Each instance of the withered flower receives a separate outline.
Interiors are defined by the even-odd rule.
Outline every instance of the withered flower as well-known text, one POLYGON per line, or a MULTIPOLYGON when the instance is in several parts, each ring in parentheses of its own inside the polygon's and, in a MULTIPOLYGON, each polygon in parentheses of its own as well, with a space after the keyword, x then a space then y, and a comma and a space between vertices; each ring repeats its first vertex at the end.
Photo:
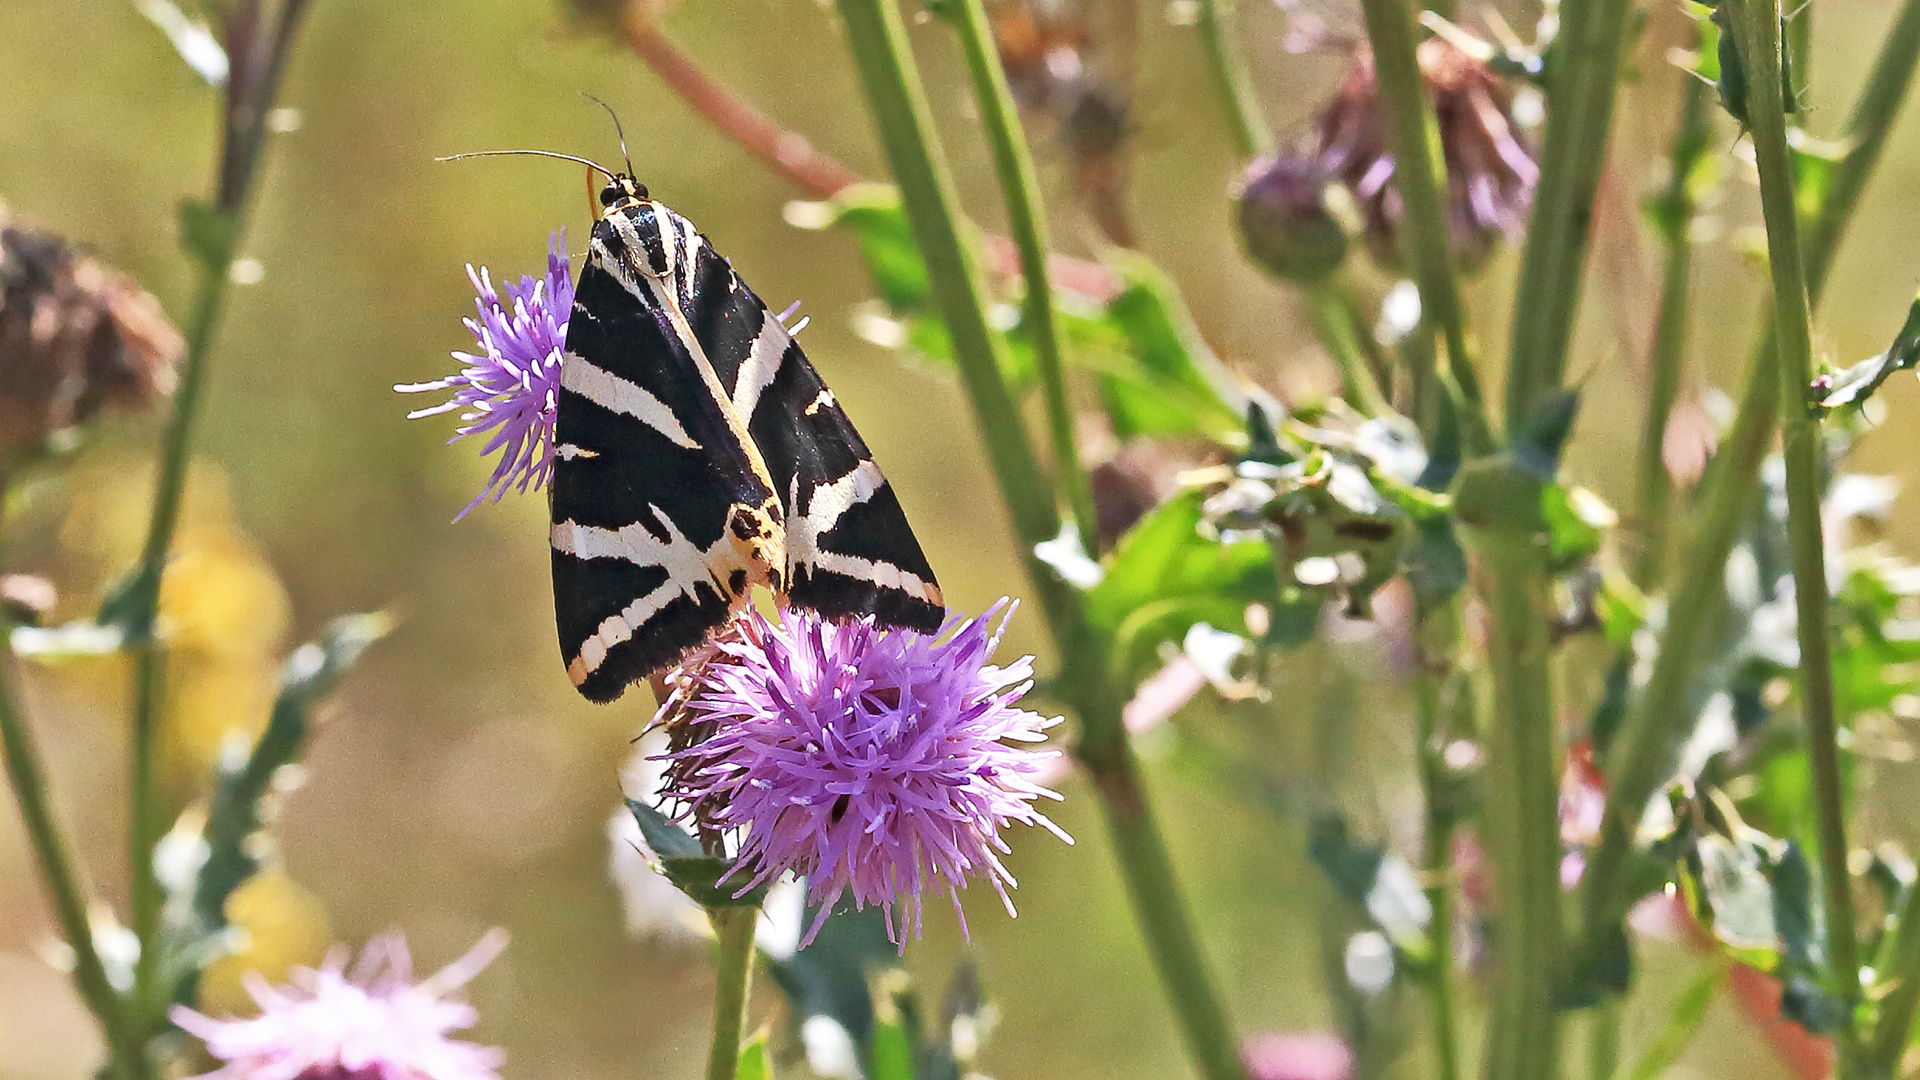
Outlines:
POLYGON ((9 461, 40 446, 52 433, 87 423, 106 405, 137 412, 174 387, 174 367, 184 351, 184 341, 162 312, 158 301, 128 277, 79 252, 62 238, 17 224, 0 205, 0 461, 9 461))
MULTIPOLYGON (((1467 270, 1483 261, 1501 237, 1516 233, 1524 224, 1540 173, 1531 152, 1516 132, 1512 88, 1484 62, 1442 38, 1432 38, 1421 44, 1416 54, 1427 93, 1434 104, 1447 174, 1447 218, 1454 259, 1467 270)), ((1404 210, 1394 183, 1395 159, 1388 138, 1371 52, 1361 49, 1346 80, 1316 124, 1320 164, 1327 175, 1338 177, 1350 188, 1363 210, 1369 247, 1377 260, 1388 266, 1399 265, 1396 229, 1404 210)))

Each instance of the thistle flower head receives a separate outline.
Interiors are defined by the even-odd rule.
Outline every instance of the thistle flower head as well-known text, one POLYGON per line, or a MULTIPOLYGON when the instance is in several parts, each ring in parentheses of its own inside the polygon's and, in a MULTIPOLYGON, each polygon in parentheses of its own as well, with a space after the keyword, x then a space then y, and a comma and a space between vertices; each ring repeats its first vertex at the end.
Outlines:
POLYGON ((1241 238, 1251 258, 1280 279, 1312 284, 1326 279, 1338 269, 1346 257, 1348 242, 1345 228, 1329 202, 1329 186, 1320 161, 1307 154, 1285 151, 1256 159, 1241 178, 1236 199, 1241 238))
POLYGON ((433 382, 395 386, 401 392, 452 391, 452 396, 441 404, 409 413, 409 419, 460 410, 461 424, 451 442, 470 435, 488 435, 482 454, 499 456, 487 487, 459 514, 462 518, 483 500, 498 501, 511 487, 523 492, 544 487, 550 478, 555 452, 554 429, 565 342, 573 300, 573 285, 565 252, 564 229, 551 236, 547 268, 543 277, 528 276, 497 289, 487 268, 467 270, 476 291, 477 317, 463 320, 479 347, 479 353, 455 352, 451 355, 465 366, 460 373, 433 382))
POLYGON ((0 457, 37 449, 54 432, 84 424, 107 406, 137 411, 150 405, 174 386, 174 367, 184 352, 184 340, 164 316, 156 299, 129 278, 82 254, 60 237, 15 224, 0 204, 0 457))
POLYGON ((335 951, 319 969, 296 968, 289 986, 271 987, 255 975, 248 988, 260 1010, 256 1017, 216 1020, 179 1005, 170 1014, 176 1025, 203 1041, 209 1054, 226 1064, 199 1080, 499 1080, 495 1071, 504 1057, 500 1050, 450 1038, 448 1033, 469 1027, 478 1019, 474 1008, 449 996, 481 971, 505 945, 505 934, 497 930, 483 937, 466 955, 425 981, 414 983, 408 949, 398 933, 370 941, 352 972, 347 972, 344 951, 335 951))
POLYGON ((985 876, 1013 914, 1006 887, 1016 884, 999 857, 1010 850, 999 834, 1012 821, 1041 827, 1072 841, 1033 806, 1039 797, 1060 798, 1034 778, 1058 752, 1026 749, 1058 721, 1015 707, 1032 685, 1031 657, 1000 668, 989 663, 1012 608, 1004 601, 979 618, 951 617, 937 636, 877 628, 869 618, 837 623, 792 610, 775 622, 749 611, 719 641, 669 675, 675 688, 661 711, 674 740, 663 795, 703 832, 732 837, 738 850, 734 883, 743 892, 789 871, 807 880, 809 901, 819 912, 805 939, 811 941, 833 904, 849 891, 857 908, 879 903, 897 943, 920 931, 924 894, 946 894, 959 912, 958 891, 974 876, 985 876))
MULTIPOLYGON (((1520 230, 1530 208, 1540 169, 1515 131, 1512 89, 1487 63, 1438 36, 1420 44, 1417 57, 1425 91, 1434 104, 1447 175, 1447 222, 1455 260, 1469 269, 1485 259, 1499 239, 1520 230)), ((1374 257, 1386 265, 1398 265, 1396 231, 1405 210, 1394 182, 1396 163, 1390 146, 1371 53, 1360 52, 1344 84, 1316 123, 1323 172, 1344 180, 1364 212, 1367 238, 1374 257)))

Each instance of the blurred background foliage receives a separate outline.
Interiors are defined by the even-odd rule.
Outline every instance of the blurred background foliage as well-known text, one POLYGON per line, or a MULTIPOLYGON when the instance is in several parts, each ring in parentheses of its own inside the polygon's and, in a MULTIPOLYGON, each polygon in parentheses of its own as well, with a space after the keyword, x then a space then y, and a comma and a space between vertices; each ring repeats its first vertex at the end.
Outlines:
MULTIPOLYGON (((435 165, 436 154, 530 146, 611 159, 612 131, 582 90, 619 109, 642 180, 704 229, 775 307, 803 300, 809 351, 885 465, 956 607, 975 612, 1024 583, 957 390, 940 370, 910 366, 854 334, 852 312, 873 293, 850 232, 798 232, 781 215, 796 192, 707 125, 620 46, 576 26, 551 0, 321 0, 282 95, 299 126, 275 141, 245 255, 261 273, 232 297, 163 615, 179 650, 164 776, 184 802, 230 737, 263 723, 284 649, 344 611, 389 609, 401 623, 333 698, 278 827, 285 865, 247 885, 228 908, 254 943, 205 975, 203 1003, 237 1009, 242 969, 272 976, 398 923, 430 971, 496 923, 516 941, 471 993, 484 1018, 474 1037, 509 1050, 508 1076, 531 1078, 698 1075, 712 977, 699 945, 628 938, 608 876, 606 825, 629 742, 649 717, 645 693, 603 709, 580 702, 560 673, 550 615, 543 499, 515 497, 448 524, 486 477, 477 455, 440 448, 450 423, 408 423, 391 385, 445 374, 471 303, 464 262, 513 276, 539 267, 549 229, 566 224, 577 250, 592 219, 577 171, 532 159, 435 165)), ((1176 722, 1204 740, 1152 735, 1142 746, 1203 935, 1243 1031, 1323 1030, 1334 1024, 1315 931, 1331 892, 1308 860, 1305 824, 1224 787, 1206 757, 1226 746, 1278 780, 1332 776, 1355 827, 1411 851, 1419 828, 1403 669, 1390 648, 1359 628, 1287 655, 1273 703, 1199 704, 1176 722)), ((192 284, 172 227, 178 200, 205 185, 216 100, 133 5, 105 0, 13 0, 0 6, 0 196, 18 217, 73 238, 135 277, 179 317, 192 284)), ((1166 1077, 1186 1068, 1089 803, 1070 778, 1057 820, 1086 843, 1016 843, 1019 919, 976 912, 972 952, 1000 1018, 981 1065, 996 1076, 1166 1077)), ((1231 236, 1227 184, 1238 171, 1192 27, 1158 2, 1143 4, 1131 157, 1136 243, 1180 288, 1209 344, 1232 368, 1285 396, 1324 396, 1337 377, 1314 345, 1299 297, 1257 274, 1231 236)), ((1624 89, 1572 374, 1588 391, 1567 474, 1626 506, 1657 272, 1635 208, 1652 191, 1680 74, 1666 59, 1686 28, 1677 7, 1656 2, 1624 89)), ((812 0, 688 0, 667 16, 668 30, 722 79, 864 175, 884 173, 832 13, 812 0)), ((97 433, 75 466, 28 489, 9 565, 49 573, 61 595, 54 621, 87 614, 140 544, 155 429, 124 425, 97 433)), ((15 818, 0 814, 0 1079, 66 1080, 87 1075, 96 1036, 64 978, 44 964, 49 923, 15 818)), ((36 670, 25 690, 78 851, 112 853, 122 841, 125 675, 117 658, 36 670)), ((1920 230, 1920 121, 1908 110, 1838 262, 1819 325, 1823 350, 1847 364, 1889 341, 1915 285, 1910 237, 1920 230)), ((1733 165, 1697 262, 1693 357, 1708 384, 1736 378, 1759 310, 1748 170, 1733 165)), ((1281 11, 1248 1, 1241 27, 1261 96, 1282 134, 1306 124, 1341 81, 1343 56, 1284 51, 1281 11)), ((1887 0, 1821 6, 1810 126, 1830 134, 1893 7, 1887 0)), ((991 170, 949 37, 923 29, 918 44, 971 213, 999 228, 991 170)), ((1780 1072, 1739 1010, 1721 1001, 1672 1075, 1767 1080, 1780 1072)), ((1913 765, 1894 752, 1862 761, 1861 835, 1914 836, 1913 765)), ((1648 1041, 1701 963, 1685 944, 1654 945, 1626 1022, 1629 1043, 1648 1041)), ((1062 248, 1093 253, 1096 224, 1072 202, 1076 162, 1050 136, 1038 147, 1062 248)), ((1487 355, 1499 355, 1516 258, 1502 249, 1467 287, 1487 355)), ((1861 438, 1851 468, 1920 477, 1898 420, 1861 438)), ((944 987, 964 947, 947 919, 908 955, 927 988, 944 987)), ((1920 519, 1908 500, 1880 526, 1906 551, 1920 550, 1920 519)), ((1912 379, 1888 389, 1889 416, 1920 406, 1912 379)), ((1012 648, 1041 649, 1037 620, 1016 621, 1012 648)), ((92 868, 104 896, 125 902, 107 864, 92 868)), ((1533 4, 1502 2, 1510 22, 1530 25, 1533 4)), ((1357 13, 1331 0, 1315 10, 1357 26, 1357 13)), ((1735 133, 1722 121, 1713 152, 1730 151, 1735 133)))

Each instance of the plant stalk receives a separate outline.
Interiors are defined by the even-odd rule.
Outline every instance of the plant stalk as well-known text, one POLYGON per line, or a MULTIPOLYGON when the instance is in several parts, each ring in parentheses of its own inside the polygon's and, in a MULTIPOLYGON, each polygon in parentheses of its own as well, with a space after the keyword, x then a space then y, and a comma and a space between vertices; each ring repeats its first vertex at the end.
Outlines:
MULTIPOLYGON (((109 1074, 129 1080, 152 1076, 152 1063, 126 1014, 125 1003, 110 982, 94 943, 85 898, 65 839, 53 815, 47 779, 38 748, 22 714, 12 682, 13 658, 10 648, 0 660, 0 747, 4 752, 7 775, 56 917, 74 955, 74 985, 101 1027, 110 1054, 109 1074)), ((13 632, 12 620, 0 610, 0 642, 13 632)), ((11 485, 5 478, 0 478, 0 504, 11 485)))
POLYGON ((712 1037, 705 1080, 734 1080, 737 1073, 744 1019, 751 988, 754 951, 754 937, 759 909, 749 906, 732 906, 707 910, 715 931, 716 983, 712 1037))
POLYGON ((1236 39, 1233 0, 1199 0, 1197 25, 1222 106, 1226 110, 1230 133, 1239 156, 1247 159, 1273 152, 1275 142, 1248 70, 1242 60, 1236 39))
MULTIPOLYGON (((1783 447, 1800 659, 1798 670, 1804 723, 1807 727, 1824 895, 1829 980, 1849 1019, 1860 996, 1860 972, 1845 827, 1845 794, 1841 783, 1831 645, 1831 615, 1820 507, 1824 451, 1818 414, 1807 399, 1814 372, 1808 295, 1781 87, 1780 14, 1777 0, 1734 0, 1733 23, 1750 76, 1749 115, 1769 248, 1778 375, 1785 405, 1783 447)), ((1854 1050, 1851 1018, 1843 1024, 1837 1038, 1842 1075, 1854 1050)))
POLYGON ((1421 669, 1415 682, 1417 750, 1426 829, 1423 865, 1425 894, 1431 909, 1429 936, 1432 956, 1425 980, 1431 1014, 1438 1080, 1457 1080, 1460 1075, 1458 1023, 1454 1001, 1453 876, 1451 853, 1458 816, 1443 794, 1448 780, 1444 758, 1446 733, 1442 727, 1443 692, 1450 672, 1450 659, 1457 644, 1458 609, 1450 605, 1446 610, 1428 613, 1420 623, 1421 669))
MULTIPOLYGON (((1639 817, 1690 724, 1684 701, 1699 665, 1702 635, 1723 585, 1725 564, 1760 485, 1759 470, 1777 423, 1781 385, 1775 367, 1775 332, 1769 327, 1754 352, 1734 429, 1712 462, 1700 493, 1704 508, 1684 549, 1651 677, 1630 706, 1605 764, 1609 788, 1599 839, 1582 882, 1586 951, 1592 957, 1617 933, 1632 896, 1625 874, 1639 817)), ((1809 304, 1817 304, 1843 233, 1881 154, 1920 61, 1920 0, 1905 0, 1871 69, 1845 130, 1848 153, 1838 165, 1804 239, 1809 304)))
POLYGON ((156 777, 158 741, 163 715, 165 653, 154 633, 164 566, 178 522, 190 460, 191 435, 204 393, 211 347, 226 303, 231 259, 204 265, 186 334, 187 347, 173 409, 163 440, 160 465, 147 541, 136 574, 138 605, 130 615, 127 635, 135 654, 133 725, 130 743, 130 815, 128 845, 133 930, 141 945, 136 992, 143 999, 151 990, 151 975, 158 961, 157 933, 162 898, 150 856, 166 828, 156 777))
POLYGON ((1391 415, 1393 410, 1373 375, 1372 368, 1361 343, 1350 305, 1337 284, 1328 282, 1309 286, 1306 292, 1307 311, 1317 338, 1340 371, 1344 395, 1349 403, 1364 416, 1375 417, 1391 415))
POLYGON ((309 0, 285 0, 277 7, 236 8, 226 20, 224 45, 231 63, 221 119, 221 142, 211 202, 182 218, 183 241, 202 269, 186 339, 187 351, 163 443, 148 532, 122 615, 135 662, 130 772, 129 857, 133 928, 141 947, 135 982, 136 1023, 157 1023, 167 995, 156 986, 160 894, 150 856, 166 825, 156 789, 157 742, 161 723, 165 656, 154 635, 164 569, 177 528, 190 463, 192 435, 204 395, 211 347, 224 310, 230 272, 257 188, 272 113, 309 0))
POLYGON ((1525 423, 1540 401, 1561 388, 1579 298, 1592 209, 1606 154, 1614 99, 1631 0, 1585 0, 1560 6, 1561 27, 1552 47, 1547 88, 1548 112, 1534 209, 1528 229, 1514 304, 1506 398, 1506 421, 1509 434, 1525 423))
POLYGON ((1105 644, 1083 618, 1078 596, 1033 554, 1034 545, 1056 536, 1060 525, 1056 506, 1001 372, 978 273, 961 233, 960 205, 951 176, 933 140, 931 112, 910 52, 897 0, 837 0, 852 55, 917 243, 927 264, 933 294, 954 345, 957 365, 1021 550, 1021 554, 1060 657, 1059 691, 1077 713, 1080 729, 1079 755, 1095 782, 1139 925, 1195 1058, 1208 1080, 1245 1080, 1233 1034, 1193 933, 1165 848, 1147 802, 1121 719, 1119 700, 1105 673, 1105 644))
POLYGON ((1019 254, 1025 287, 1023 324, 1033 345, 1053 452, 1056 483, 1064 492, 1082 544, 1090 555, 1098 556, 1099 533, 1089 478, 1079 459, 1074 418, 1064 376, 1064 340, 1055 314, 1054 295, 1047 255, 1049 245, 1039 178, 1003 68, 998 58, 983 0, 961 0, 955 18, 976 99, 989 140, 1008 216, 1008 225, 1019 254))
POLYGON ((1435 366, 1439 384, 1461 420, 1467 453, 1482 454, 1491 451, 1491 435, 1466 336, 1463 308, 1451 247, 1442 192, 1446 172, 1437 122, 1418 64, 1413 15, 1406 0, 1361 0, 1381 98, 1387 114, 1389 142, 1395 161, 1393 182, 1405 207, 1402 240, 1420 292, 1423 322, 1436 329, 1446 345, 1446 357, 1435 366))
POLYGON ((1670 154, 1670 177, 1660 200, 1662 238, 1666 245, 1663 284, 1649 357, 1650 388, 1639 458, 1639 519, 1643 543, 1635 576, 1642 590, 1658 586, 1667 554, 1672 483, 1664 458, 1665 435, 1682 382, 1689 308, 1693 221, 1698 212, 1694 174, 1711 138, 1710 89, 1703 81, 1682 73, 1681 105, 1670 154))
POLYGON ((1493 694, 1485 822, 1487 845, 1501 901, 1501 926, 1494 979, 1490 1044, 1484 1052, 1483 1075, 1489 1080, 1545 1080, 1556 1075, 1560 1036, 1557 975, 1563 959, 1558 812, 1558 766, 1548 630, 1553 615, 1543 557, 1533 538, 1489 532, 1475 545, 1481 559, 1481 593, 1491 614, 1488 649, 1493 694))

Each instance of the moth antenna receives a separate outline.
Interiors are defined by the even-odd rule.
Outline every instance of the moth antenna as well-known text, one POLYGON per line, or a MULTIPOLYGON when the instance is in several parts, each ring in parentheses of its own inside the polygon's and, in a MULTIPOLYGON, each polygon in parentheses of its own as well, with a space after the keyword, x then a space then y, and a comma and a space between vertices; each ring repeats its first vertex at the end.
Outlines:
POLYGON ((494 156, 540 156, 579 163, 599 172, 611 180, 619 175, 595 162, 585 158, 556 152, 537 150, 491 150, 487 151, 470 152, 436 157, 435 162, 443 162, 494 156))
POLYGON ((583 95, 606 110, 615 125, 618 138, 627 170, 627 176, 631 177, 635 175, 625 141, 623 129, 618 117, 610 105, 593 95, 583 93, 583 95))

